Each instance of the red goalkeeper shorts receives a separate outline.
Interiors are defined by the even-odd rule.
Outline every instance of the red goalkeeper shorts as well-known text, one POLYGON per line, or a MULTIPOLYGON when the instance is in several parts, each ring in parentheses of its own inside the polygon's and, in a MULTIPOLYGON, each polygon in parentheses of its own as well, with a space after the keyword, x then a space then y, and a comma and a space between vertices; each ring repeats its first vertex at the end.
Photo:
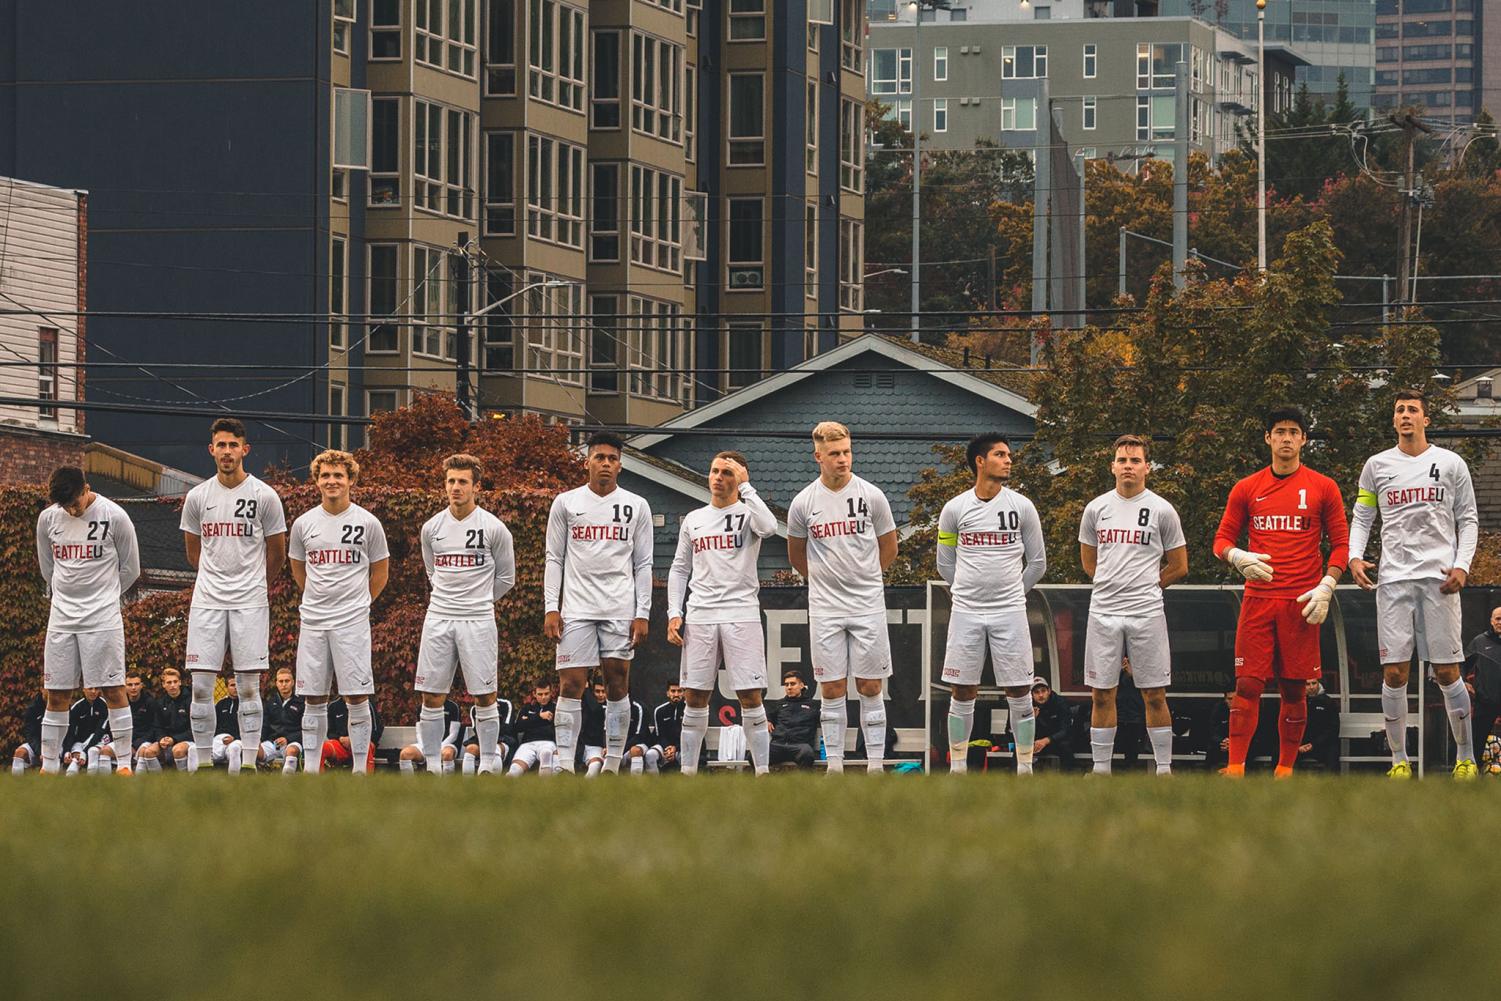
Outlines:
POLYGON ((1322 676, 1319 626, 1309 624, 1302 617, 1303 605, 1292 599, 1245 596, 1242 601, 1235 642, 1235 677, 1250 677, 1270 681, 1280 678, 1306 680, 1322 676))

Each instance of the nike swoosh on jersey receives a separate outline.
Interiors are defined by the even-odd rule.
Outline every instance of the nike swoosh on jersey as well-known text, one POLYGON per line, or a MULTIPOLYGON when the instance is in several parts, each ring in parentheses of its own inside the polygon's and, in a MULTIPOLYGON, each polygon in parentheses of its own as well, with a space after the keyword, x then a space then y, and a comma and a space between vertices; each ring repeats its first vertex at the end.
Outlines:
POLYGON ((1110 519, 1112 512, 1107 510, 1100 513, 1099 518, 1101 521, 1110 519))
POLYGON ((1259 503, 1267 499, 1268 494, 1267 496, 1257 497, 1255 498, 1255 502, 1259 503))

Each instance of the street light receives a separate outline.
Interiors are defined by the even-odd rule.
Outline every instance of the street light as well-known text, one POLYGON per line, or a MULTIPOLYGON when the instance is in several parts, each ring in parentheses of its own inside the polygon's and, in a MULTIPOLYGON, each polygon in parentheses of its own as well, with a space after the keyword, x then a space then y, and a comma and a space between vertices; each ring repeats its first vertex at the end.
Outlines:
POLYGON ((893 267, 865 273, 863 276, 864 279, 890 274, 899 275, 905 275, 909 273, 906 269, 897 268, 893 267))
POLYGON ((1257 78, 1256 82, 1257 134, 1257 192, 1258 274, 1264 278, 1267 266, 1266 227, 1265 106, 1266 85, 1265 72, 1264 27, 1266 0, 1256 0, 1257 14, 1257 78))
MULTIPOLYGON (((471 404, 469 390, 470 349, 468 331, 470 323, 495 309, 528 292, 540 288, 553 288, 571 286, 574 282, 555 279, 551 279, 540 282, 531 283, 475 312, 461 311, 458 320, 458 329, 460 338, 456 393, 456 401, 467 420, 474 421, 477 416, 471 404)), ((476 391, 483 375, 483 352, 480 352, 476 391)), ((523 377, 522 386, 524 408, 525 381, 523 377)))

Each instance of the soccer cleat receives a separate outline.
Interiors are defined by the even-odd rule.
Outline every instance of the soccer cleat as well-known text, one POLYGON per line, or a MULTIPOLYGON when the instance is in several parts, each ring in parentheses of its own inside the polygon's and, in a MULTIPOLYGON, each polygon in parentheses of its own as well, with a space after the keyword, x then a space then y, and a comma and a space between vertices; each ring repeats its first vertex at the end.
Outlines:
POLYGON ((128 766, 121 766, 115 770, 115 775, 129 776, 133 775, 133 771, 131 767, 127 765, 128 766))
POLYGON ((1457 762, 1451 774, 1455 780, 1468 781, 1477 779, 1479 774, 1478 767, 1473 759, 1462 759, 1457 762))
POLYGON ((1227 778, 1238 779, 1244 777, 1245 772, 1245 768, 1244 764, 1236 765, 1228 763, 1225 767, 1219 770, 1219 774, 1227 778))
POLYGON ((1275 779, 1288 779, 1293 777, 1294 773, 1294 769, 1290 766, 1277 765, 1273 774, 1275 779))
POLYGON ((1393 764, 1386 774, 1388 778, 1403 780, 1411 779, 1413 777, 1410 763, 1406 761, 1400 761, 1393 764))

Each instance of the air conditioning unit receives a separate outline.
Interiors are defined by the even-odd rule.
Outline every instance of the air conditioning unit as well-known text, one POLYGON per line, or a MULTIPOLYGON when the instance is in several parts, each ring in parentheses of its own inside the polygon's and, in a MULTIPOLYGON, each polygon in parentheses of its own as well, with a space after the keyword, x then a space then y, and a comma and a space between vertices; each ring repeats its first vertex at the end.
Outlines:
POLYGON ((965 55, 969 54, 969 46, 965 45, 960 47, 960 54, 965 55))
POLYGON ((763 287, 763 269, 759 268, 732 269, 729 273, 729 289, 759 289, 763 287))
POLYGON ((962 107, 969 105, 969 97, 961 97, 959 100, 959 105, 962 107))

